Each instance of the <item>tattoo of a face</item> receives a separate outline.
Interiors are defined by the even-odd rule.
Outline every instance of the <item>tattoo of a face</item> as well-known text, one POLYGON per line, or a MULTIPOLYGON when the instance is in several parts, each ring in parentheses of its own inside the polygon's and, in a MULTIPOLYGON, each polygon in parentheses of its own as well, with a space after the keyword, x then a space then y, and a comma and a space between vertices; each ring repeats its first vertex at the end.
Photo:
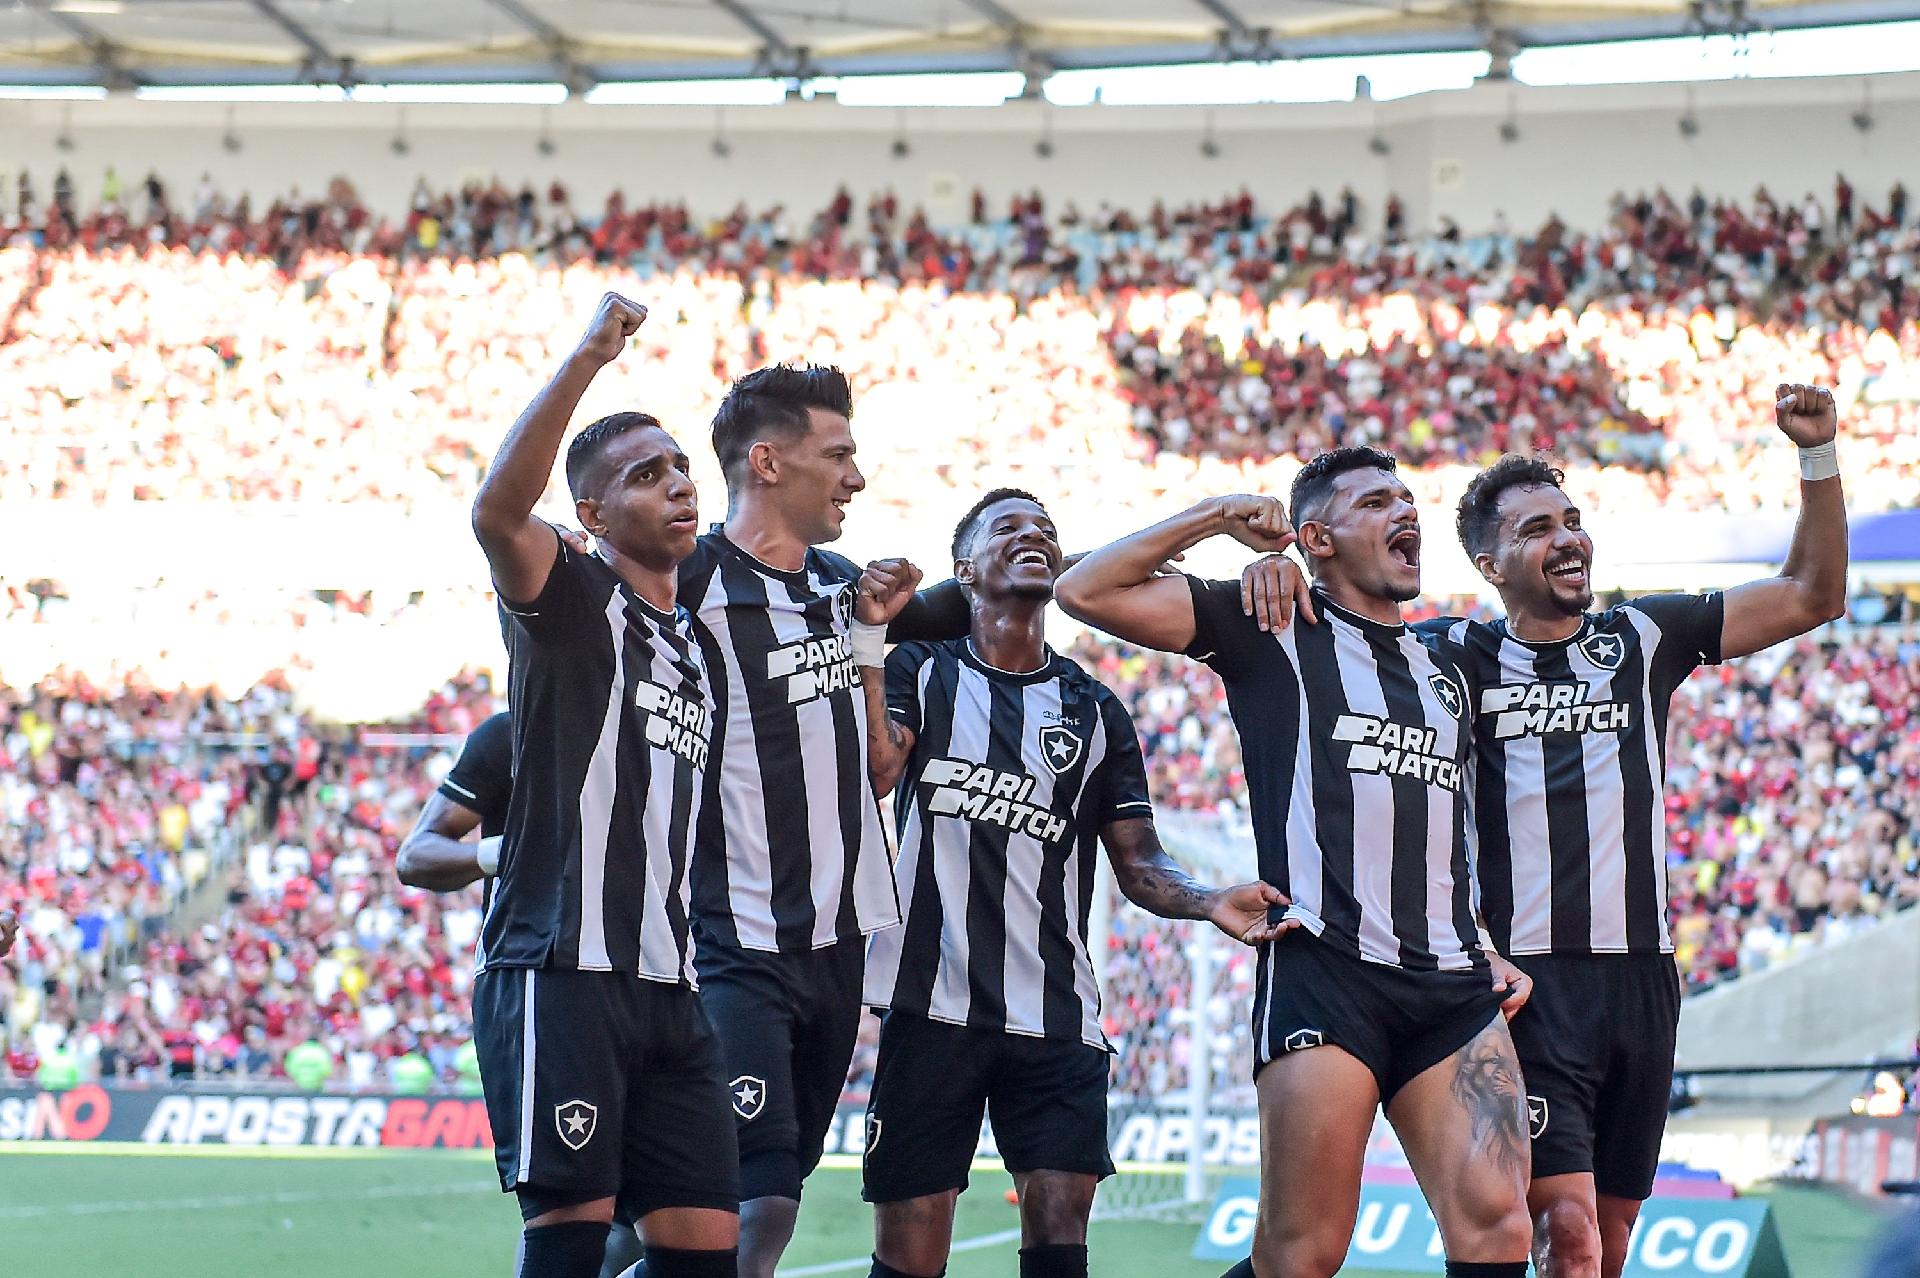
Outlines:
POLYGON ((1457 1054, 1453 1092, 1470 1114, 1475 1151, 1506 1172, 1524 1172, 1528 1147, 1524 1093, 1516 1057, 1492 1034, 1483 1034, 1457 1054))

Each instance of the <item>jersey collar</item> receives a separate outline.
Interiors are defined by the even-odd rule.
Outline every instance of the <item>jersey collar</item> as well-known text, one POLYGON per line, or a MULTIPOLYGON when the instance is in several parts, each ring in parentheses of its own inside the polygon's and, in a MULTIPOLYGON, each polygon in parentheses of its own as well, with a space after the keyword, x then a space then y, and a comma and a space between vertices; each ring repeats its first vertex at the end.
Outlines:
POLYGON ((1405 623, 1388 624, 1363 616, 1336 603, 1323 591, 1316 587, 1312 591, 1313 605, 1324 616, 1332 616, 1360 630, 1369 637, 1388 642, 1395 642, 1409 631, 1405 623))
POLYGON ((961 641, 961 658, 968 665, 992 679, 1023 685, 1038 683, 1053 678, 1057 655, 1049 645, 1043 645, 1043 663, 1037 670, 1029 672, 1015 672, 1002 669, 988 662, 980 655, 969 637, 961 641))

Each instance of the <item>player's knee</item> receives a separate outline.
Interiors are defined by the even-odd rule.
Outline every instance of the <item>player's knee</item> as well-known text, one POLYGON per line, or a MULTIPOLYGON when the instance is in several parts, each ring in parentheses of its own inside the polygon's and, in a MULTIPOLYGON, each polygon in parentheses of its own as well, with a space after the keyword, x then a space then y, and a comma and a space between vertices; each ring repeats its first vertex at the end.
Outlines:
POLYGON ((1584 1203, 1575 1199, 1561 1199, 1548 1204, 1534 1223, 1532 1240, 1543 1278, 1596 1278, 1600 1271, 1600 1234, 1598 1221, 1593 1211, 1584 1203))
POLYGON ((1026 1177, 1020 1193, 1020 1210, 1025 1233, 1030 1242, 1044 1244, 1085 1244, 1096 1182, 1092 1176, 1064 1173, 1035 1172, 1026 1177))
POLYGON ((1321 1230, 1285 1234, 1275 1231, 1257 1231, 1252 1256, 1254 1267, 1261 1278, 1332 1278, 1344 1263, 1348 1242, 1335 1231, 1321 1230))

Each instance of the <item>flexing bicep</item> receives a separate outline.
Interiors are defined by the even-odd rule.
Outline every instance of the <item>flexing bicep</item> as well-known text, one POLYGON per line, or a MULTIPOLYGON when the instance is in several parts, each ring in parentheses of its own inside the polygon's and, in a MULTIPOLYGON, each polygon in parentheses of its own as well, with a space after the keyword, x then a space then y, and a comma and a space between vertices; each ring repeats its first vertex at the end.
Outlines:
POLYGON ((1071 615, 1130 643, 1170 652, 1182 652, 1193 644, 1196 633, 1196 617, 1191 589, 1185 576, 1163 574, 1129 586, 1104 586, 1092 576, 1078 576, 1089 566, 1085 562, 1062 575, 1055 590, 1060 605, 1071 615))

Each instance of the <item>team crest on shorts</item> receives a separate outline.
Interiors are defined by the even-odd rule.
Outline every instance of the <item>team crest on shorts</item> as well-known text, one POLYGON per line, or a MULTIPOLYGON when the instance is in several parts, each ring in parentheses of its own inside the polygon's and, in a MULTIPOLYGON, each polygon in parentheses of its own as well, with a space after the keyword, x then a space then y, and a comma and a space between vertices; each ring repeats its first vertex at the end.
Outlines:
POLYGON ((1056 775, 1063 774, 1077 763, 1082 751, 1082 742, 1080 737, 1070 729, 1062 725, 1051 725, 1041 729, 1038 736, 1044 763, 1056 775))
POLYGON ((864 1153, 871 1153, 881 1138, 882 1130, 882 1120, 870 1112, 866 1115, 865 1130, 864 1153))
POLYGON ((751 1121, 759 1116, 766 1102, 766 1085, 764 1079, 742 1074, 729 1084, 733 1111, 743 1120, 751 1121))
POLYGON ((1458 719, 1465 703, 1458 686, 1452 678, 1445 673, 1435 672, 1429 676, 1430 687, 1448 716, 1458 719))
POLYGON ((597 1127, 597 1108, 592 1104, 583 1100, 573 1099, 555 1106, 555 1122, 561 1141, 574 1151, 582 1149, 591 1139, 597 1127))
POLYGON ((1547 1128, 1549 1121, 1549 1107, 1546 1098, 1529 1094, 1526 1098, 1527 1106, 1527 1114, 1530 1138, 1539 1139, 1547 1128))
POLYGON ((1316 1029, 1300 1029, 1288 1034, 1283 1043, 1283 1051, 1290 1052, 1310 1049, 1324 1045, 1324 1033, 1316 1029))
POLYGON ((1619 635, 1603 632, 1596 632, 1580 642, 1578 646, 1582 654, 1595 665, 1606 670, 1617 670, 1624 660, 1625 644, 1619 635))

